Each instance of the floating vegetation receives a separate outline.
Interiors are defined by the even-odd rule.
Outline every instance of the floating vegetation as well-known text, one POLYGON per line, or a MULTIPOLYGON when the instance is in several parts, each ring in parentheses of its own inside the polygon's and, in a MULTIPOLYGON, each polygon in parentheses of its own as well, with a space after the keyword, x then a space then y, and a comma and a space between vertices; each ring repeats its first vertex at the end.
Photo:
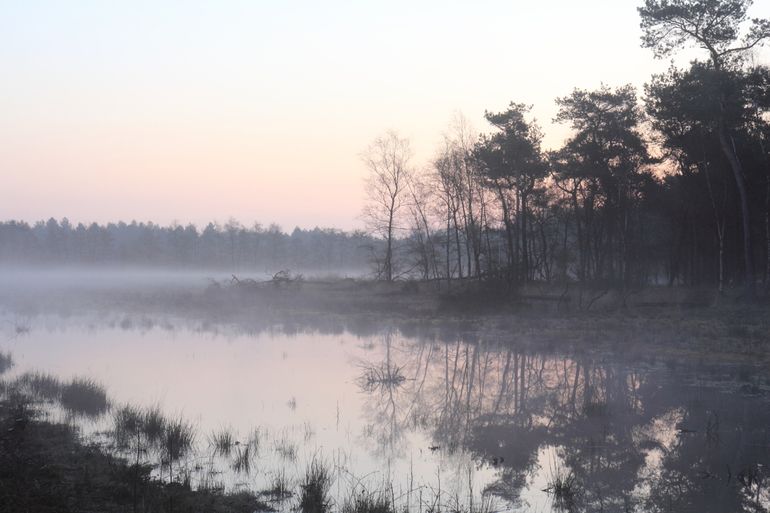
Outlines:
POLYGON ((106 412, 109 406, 105 388, 101 385, 90 379, 86 378, 75 378, 72 382, 62 388, 60 400, 63 407, 70 412, 76 414, 91 417, 97 417, 106 412))
POLYGON ((307 468, 302 482, 300 486, 299 509, 303 513, 326 513, 330 510, 331 502, 329 495, 332 483, 331 472, 328 466, 318 459, 314 458, 307 468))

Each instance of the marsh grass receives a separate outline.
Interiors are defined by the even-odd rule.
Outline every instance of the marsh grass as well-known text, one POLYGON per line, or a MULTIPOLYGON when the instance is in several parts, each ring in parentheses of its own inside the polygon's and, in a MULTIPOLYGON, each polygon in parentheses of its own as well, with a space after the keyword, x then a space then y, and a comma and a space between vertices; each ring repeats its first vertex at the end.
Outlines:
POLYGON ((255 456, 259 455, 259 451, 261 446, 261 436, 259 428, 255 427, 250 433, 247 439, 247 443, 253 448, 255 456))
POLYGON ((272 475, 270 487, 262 492, 262 495, 268 496, 273 500, 280 502, 289 498, 293 495, 292 486, 288 478, 284 469, 282 469, 272 475))
POLYGON ((281 439, 277 440, 274 447, 276 453, 282 458, 286 460, 291 462, 296 461, 297 457, 297 446, 293 442, 289 440, 286 434, 284 434, 281 439))
MULTIPOLYGON (((45 420, 33 406, 38 401, 15 380, 0 399, 0 512, 51 512, 55 511, 110 512, 183 512, 204 511, 212 513, 271 511, 270 506, 248 491, 229 492, 222 486, 200 486, 195 491, 190 487, 164 483, 153 476, 151 467, 143 465, 132 465, 124 458, 115 456, 105 445, 96 445, 83 438, 78 427, 72 423, 59 423, 45 420)), ((138 421, 144 417, 142 410, 122 407, 113 412, 113 420, 123 428, 143 433, 138 421)))
POLYGON ((12 356, 10 352, 0 352, 0 374, 5 373, 13 367, 14 363, 12 356))
POLYGON ((154 447, 159 447, 163 439, 167 422, 168 422, 161 410, 159 405, 155 405, 144 409, 142 417, 142 430, 149 444, 154 447))
POLYGON ((314 457, 308 466, 300 486, 300 492, 298 509, 303 513, 327 513, 331 507, 331 501, 329 494, 332 483, 332 477, 330 468, 322 461, 314 457))
POLYGON ((209 437, 209 445, 214 448, 214 454, 226 457, 231 455, 236 439, 232 427, 223 427, 211 433, 209 437))
POLYGON ((136 407, 129 405, 124 405, 117 408, 113 411, 113 435, 116 446, 119 450, 127 450, 131 449, 136 445, 137 454, 141 451, 140 443, 140 439, 144 422, 142 412, 136 407))
POLYGON ((236 445, 235 455, 232 464, 232 469, 236 472, 248 475, 251 473, 254 453, 253 453, 251 444, 236 445))
POLYGON ((97 417, 108 411, 109 405, 105 388, 100 384, 88 378, 75 378, 72 382, 62 388, 60 400, 63 407, 68 411, 74 414, 89 417, 97 417))
POLYGON ((39 372, 28 372, 17 378, 13 386, 18 387, 21 391, 28 392, 34 399, 55 402, 60 400, 62 393, 63 386, 61 381, 53 375, 39 372))
POLYGON ((341 509, 341 513, 396 513, 396 509, 388 495, 385 491, 377 491, 371 492, 363 489, 353 493, 344 502, 341 509))
POLYGON ((194 426, 182 418, 167 420, 165 423, 162 440, 162 448, 163 454, 169 466, 169 471, 170 481, 173 482, 173 462, 177 461, 189 453, 193 446, 195 437, 195 430, 194 426))
POLYGON ((116 446, 120 451, 128 448, 137 449, 137 445, 140 445, 139 449, 144 453, 152 449, 159 449, 163 439, 167 422, 158 406, 141 409, 131 405, 124 405, 115 409, 113 413, 113 436, 116 446))

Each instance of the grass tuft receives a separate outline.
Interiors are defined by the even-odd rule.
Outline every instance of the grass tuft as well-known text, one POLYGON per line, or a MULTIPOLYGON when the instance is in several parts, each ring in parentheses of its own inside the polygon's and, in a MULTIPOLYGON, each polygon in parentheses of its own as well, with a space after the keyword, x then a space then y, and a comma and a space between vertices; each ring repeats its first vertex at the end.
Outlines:
POLYGON ((105 388, 101 385, 90 379, 86 378, 75 378, 71 383, 63 387, 61 393, 61 403, 64 408, 72 413, 89 417, 97 417, 106 412, 109 406, 105 388))
POLYGON ((293 495, 290 482, 283 468, 281 470, 273 475, 270 488, 264 491, 262 494, 268 496, 277 501, 282 501, 292 496, 293 495))
POLYGON ((330 510, 331 502, 329 497, 329 493, 332 483, 331 476, 331 472, 328 466, 321 461, 314 458, 306 470, 304 478, 300 486, 299 508, 302 513, 326 513, 330 510))
POLYGON ((155 405, 144 410, 142 419, 143 423, 142 429, 148 443, 153 446, 157 447, 160 446, 163 440, 166 428, 167 421, 158 405, 155 405))
POLYGON ((10 352, 0 352, 0 374, 5 373, 13 367, 14 363, 12 356, 10 352))
POLYGON ((16 384, 21 391, 27 391, 34 399, 54 402, 60 400, 63 386, 59 379, 50 374, 37 372, 28 372, 16 379, 16 384))
POLYGON ((235 456, 232 467, 235 472, 249 475, 251 471, 253 453, 251 444, 245 444, 236 446, 235 456))
POLYGON ((236 441, 232 428, 228 427, 223 427, 218 430, 212 432, 209 438, 209 443, 214 449, 214 453, 225 457, 229 457, 236 441))
POLYGON ((368 492, 364 489, 359 492, 354 494, 344 502, 340 513, 396 513, 395 508, 385 492, 368 492))

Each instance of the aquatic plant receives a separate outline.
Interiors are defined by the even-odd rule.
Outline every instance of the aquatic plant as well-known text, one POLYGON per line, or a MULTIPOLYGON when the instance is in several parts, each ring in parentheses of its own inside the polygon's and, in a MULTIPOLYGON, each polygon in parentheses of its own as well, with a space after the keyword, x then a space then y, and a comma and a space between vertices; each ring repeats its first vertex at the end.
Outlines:
POLYGON ((113 423, 114 427, 113 432, 115 443, 118 449, 122 450, 126 450, 136 446, 139 453, 139 441, 144 425, 142 412, 136 407, 129 405, 123 405, 113 411, 113 423))
POLYGON ((256 456, 259 453, 261 438, 260 432, 258 426, 252 430, 247 439, 247 442, 253 449, 256 456))
POLYGON ((291 484, 285 472, 284 468, 272 475, 270 488, 264 491, 262 495, 267 495, 278 501, 282 501, 292 496, 293 494, 291 490, 291 484))
POLYGON ((306 470, 303 480, 300 486, 299 509, 303 513, 326 513, 330 510, 331 502, 329 495, 332 483, 331 471, 327 465, 314 457, 306 470))
POLYGON ((211 433, 209 437, 209 443, 214 449, 214 453, 222 456, 229 457, 232 451, 234 444, 236 443, 235 436, 231 427, 223 427, 211 433))
POLYGON ((12 368, 14 364, 12 356, 10 352, 0 352, 0 374, 4 373, 12 368))
POLYGON ((28 372, 16 379, 14 385, 27 392, 37 400, 57 401, 61 398, 62 390, 62 384, 59 379, 50 374, 37 372, 28 372))
POLYGON ((295 461, 297 457, 297 448, 295 444, 291 442, 285 433, 282 438, 275 443, 275 452, 280 455, 284 459, 290 461, 295 461))
POLYGON ((247 444, 236 446, 236 452, 232 467, 235 472, 239 473, 243 473, 247 475, 251 473, 252 454, 251 445, 247 444))
POLYGON ((342 506, 341 513, 396 513, 395 507, 385 491, 376 491, 372 492, 362 489, 354 493, 346 499, 342 506))
POLYGON ((145 409, 143 413, 142 426, 142 430, 148 443, 154 447, 159 447, 163 439, 167 422, 158 405, 154 405, 145 409))
POLYGON ((169 466, 169 471, 170 481, 173 481, 173 462, 185 456, 192 448, 195 436, 195 427, 181 417, 174 420, 169 420, 165 422, 162 441, 162 447, 163 453, 169 466))
POLYGON ((86 378, 75 378, 72 382, 62 388, 60 400, 63 407, 72 413, 92 417, 96 417, 106 412, 109 406, 105 388, 93 380, 86 378))

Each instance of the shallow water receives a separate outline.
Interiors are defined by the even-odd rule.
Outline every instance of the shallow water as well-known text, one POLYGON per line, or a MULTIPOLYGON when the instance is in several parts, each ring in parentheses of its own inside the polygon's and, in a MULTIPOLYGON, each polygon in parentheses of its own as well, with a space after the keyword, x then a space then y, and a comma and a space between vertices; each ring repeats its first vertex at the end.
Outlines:
MULTIPOLYGON (((5 339, 0 350, 11 351, 16 365, 3 377, 11 378, 36 369, 67 379, 82 375, 103 383, 113 404, 160 405, 167 414, 184 416, 196 426, 196 452, 176 468, 196 483, 221 483, 230 489, 247 488, 257 492, 271 487, 277 476, 285 476, 295 491, 309 462, 317 458, 334 468, 332 493, 338 505, 355 489, 382 489, 409 510, 505 511, 752 511, 769 508, 770 416, 767 380, 756 368, 654 359, 627 361, 623 356, 554 350, 538 352, 512 332, 509 340, 468 340, 457 334, 410 336, 388 326, 357 334, 347 331, 280 328, 248 333, 240 326, 112 313, 83 317, 36 316, 3 318, 5 339), (211 433, 230 428, 241 443, 230 457, 212 454, 211 433), (234 455, 255 435, 259 442, 248 472, 234 469, 234 455), (567 494, 552 493, 558 478, 572 483, 567 494)), ((109 414, 94 422, 80 420, 85 433, 94 434, 111 429, 112 419, 109 414)), ((288 511, 297 501, 291 498, 276 505, 288 511)))

